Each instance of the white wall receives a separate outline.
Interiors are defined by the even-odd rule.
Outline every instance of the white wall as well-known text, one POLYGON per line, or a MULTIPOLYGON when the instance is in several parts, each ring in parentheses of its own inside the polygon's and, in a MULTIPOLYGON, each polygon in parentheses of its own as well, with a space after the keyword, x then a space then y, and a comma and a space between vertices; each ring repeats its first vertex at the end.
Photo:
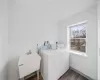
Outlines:
POLYGON ((8 11, 7 7, 8 5, 7 0, 0 0, 0 80, 7 80, 7 67, 8 53, 8 11))
POLYGON ((77 24, 75 23, 81 22, 87 20, 88 20, 87 27, 87 53, 88 57, 85 57, 73 54, 70 54, 70 66, 75 69, 92 78, 96 80, 97 78, 97 36, 98 38, 97 33, 97 29, 98 31, 97 24, 97 12, 96 14, 97 10, 97 7, 93 7, 83 12, 77 14, 73 16, 68 18, 68 19, 60 21, 59 20, 58 26, 59 24, 59 32, 60 38, 59 36, 59 41, 66 44, 67 46, 67 38, 66 40, 67 36, 67 29, 66 27, 72 24, 77 24))
POLYGON ((18 56, 24 54, 30 49, 32 49, 34 52, 36 49, 37 42, 38 43, 43 43, 44 41, 45 40, 54 41, 54 42, 58 40, 58 24, 57 26, 58 21, 64 19, 69 16, 76 13, 84 10, 88 7, 95 3, 95 0, 74 0, 76 1, 70 0, 9 0, 9 34, 9 45, 10 43, 9 52, 9 66, 8 70, 9 74, 9 80, 18 80, 19 75, 18 74, 18 69, 17 64, 18 60, 18 56), (81 6, 82 5, 84 6, 81 6))
POLYGON ((9 40, 11 53, 15 53, 10 55, 11 56, 13 56, 23 54, 28 50, 31 48, 36 49, 36 44, 39 43, 43 42, 44 40, 57 41, 57 29, 58 27, 57 22, 60 20, 64 19, 64 18, 83 10, 95 3, 95 0, 75 0, 77 1, 70 0, 66 1, 66 0, 61 1, 61 0, 28 0, 9 0, 9 33, 9 40), (79 5, 76 5, 80 3, 80 7, 79 9, 79 5), (81 6, 82 5, 84 6, 81 6))
POLYGON ((48 11, 44 11, 48 9, 45 7, 46 4, 41 5, 43 2, 38 3, 38 1, 17 0, 14 0, 9 3, 9 14, 10 18, 9 25, 9 39, 10 49, 9 54, 10 52, 9 59, 9 80, 18 80, 19 76, 18 75, 18 69, 17 65, 18 57, 19 56, 23 54, 27 54, 25 53, 29 51, 29 49, 32 49, 32 51, 36 52, 37 43, 38 44, 42 43, 47 40, 55 42, 58 40, 57 37, 57 26, 55 20, 51 20, 53 19, 51 17, 53 16, 52 12, 48 14, 52 14, 50 15, 51 16, 47 15, 48 11), (39 6, 40 5, 42 6, 39 6))
POLYGON ((99 45, 98 43, 99 48, 98 59, 98 79, 100 79, 100 0, 98 3, 98 14, 97 12, 98 16, 97 14, 98 18, 98 29, 99 33, 98 34, 98 39, 99 45))

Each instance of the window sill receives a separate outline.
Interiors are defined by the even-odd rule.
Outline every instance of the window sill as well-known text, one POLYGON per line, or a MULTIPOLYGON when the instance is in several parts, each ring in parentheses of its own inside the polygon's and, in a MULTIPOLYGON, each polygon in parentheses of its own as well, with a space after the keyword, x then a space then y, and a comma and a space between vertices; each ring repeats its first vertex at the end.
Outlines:
POLYGON ((68 51, 72 54, 79 55, 79 56, 88 57, 88 55, 87 54, 83 52, 74 51, 70 50, 72 51, 68 51))

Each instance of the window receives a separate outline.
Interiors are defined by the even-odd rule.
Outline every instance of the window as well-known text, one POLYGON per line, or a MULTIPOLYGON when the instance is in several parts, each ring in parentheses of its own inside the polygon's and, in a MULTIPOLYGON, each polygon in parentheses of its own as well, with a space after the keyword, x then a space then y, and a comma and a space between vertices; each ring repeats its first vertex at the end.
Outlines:
POLYGON ((71 25, 69 28, 69 42, 70 40, 69 44, 70 43, 69 49, 73 51, 85 52, 84 53, 86 52, 86 22, 82 22, 84 23, 74 24, 76 25, 71 25))

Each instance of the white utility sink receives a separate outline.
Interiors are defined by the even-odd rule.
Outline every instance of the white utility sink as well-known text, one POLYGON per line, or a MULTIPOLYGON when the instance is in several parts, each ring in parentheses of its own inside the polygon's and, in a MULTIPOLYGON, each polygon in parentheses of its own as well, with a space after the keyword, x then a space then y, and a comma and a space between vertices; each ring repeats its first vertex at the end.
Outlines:
POLYGON ((41 58, 40 57, 37 53, 31 53, 33 54, 25 55, 21 56, 19 59, 18 65, 19 69, 19 71, 20 79, 21 79, 30 74, 34 72, 35 71, 39 70, 40 68, 40 62, 41 58))

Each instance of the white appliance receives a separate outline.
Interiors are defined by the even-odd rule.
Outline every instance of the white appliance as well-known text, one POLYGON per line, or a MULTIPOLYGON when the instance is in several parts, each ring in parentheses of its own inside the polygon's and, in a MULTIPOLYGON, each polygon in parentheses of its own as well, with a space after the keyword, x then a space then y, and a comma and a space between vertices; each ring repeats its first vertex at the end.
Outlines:
POLYGON ((41 73, 43 77, 44 80, 58 80, 69 68, 69 54, 66 49, 58 49, 56 50, 45 50, 41 51, 41 59, 42 57, 41 64, 41 73))

